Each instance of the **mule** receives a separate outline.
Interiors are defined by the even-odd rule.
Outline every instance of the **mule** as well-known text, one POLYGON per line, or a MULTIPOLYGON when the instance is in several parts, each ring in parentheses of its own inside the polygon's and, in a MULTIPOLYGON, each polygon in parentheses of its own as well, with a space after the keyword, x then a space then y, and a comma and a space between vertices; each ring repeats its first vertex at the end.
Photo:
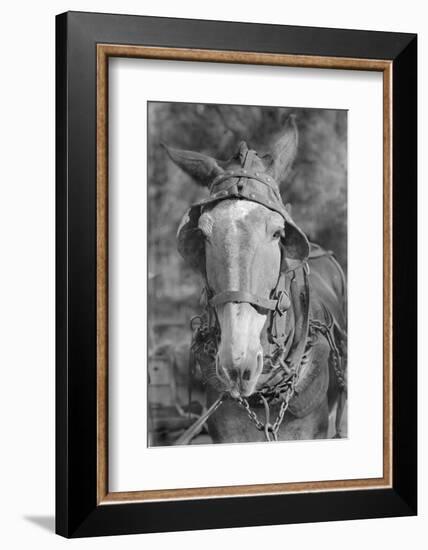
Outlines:
POLYGON ((208 406, 216 404, 208 421, 209 433, 215 443, 327 438, 329 431, 329 418, 336 407, 336 437, 341 437, 340 424, 346 398, 346 290, 344 274, 333 254, 309 243, 305 234, 295 223, 282 201, 277 182, 285 180, 297 152, 298 132, 294 119, 290 118, 270 154, 262 156, 242 142, 233 158, 223 162, 204 154, 165 147, 170 158, 199 184, 208 187, 210 196, 191 207, 181 222, 177 235, 179 252, 192 267, 200 272, 204 280, 205 310, 198 320, 192 342, 193 358, 206 378, 208 406))

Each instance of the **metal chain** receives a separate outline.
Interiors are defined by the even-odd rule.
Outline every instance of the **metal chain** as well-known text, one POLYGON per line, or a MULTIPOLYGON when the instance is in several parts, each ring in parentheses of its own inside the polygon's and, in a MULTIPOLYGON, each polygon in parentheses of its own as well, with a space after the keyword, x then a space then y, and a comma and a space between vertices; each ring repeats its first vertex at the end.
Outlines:
MULTIPOLYGON (((281 353, 268 359, 272 362, 274 374, 269 381, 282 371, 283 376, 276 384, 263 387, 255 396, 262 401, 265 408, 265 422, 261 421, 246 398, 239 397, 236 401, 243 407, 248 417, 258 430, 264 432, 267 441, 277 441, 280 427, 283 421, 291 399, 294 395, 298 372, 289 370, 287 364, 282 361, 281 353), (279 412, 273 424, 270 423, 270 411, 269 404, 279 400, 281 401, 279 412)), ((193 334, 191 348, 195 355, 203 354, 215 360, 220 334, 216 324, 211 325, 199 315, 191 320, 193 334), (195 326, 195 321, 199 321, 200 324, 195 326)), ((345 389, 346 385, 343 367, 340 360, 341 355, 332 334, 332 322, 326 324, 316 320, 311 320, 310 326, 312 333, 319 332, 326 338, 331 350, 332 365, 340 388, 345 389)), ((205 377, 207 383, 210 378, 215 378, 216 373, 209 370, 205 377)), ((313 337, 308 340, 308 348, 305 353, 314 345, 313 337)))
POLYGON ((263 431, 268 442, 273 441, 278 441, 278 435, 280 427, 284 419, 285 414, 288 408, 290 400, 294 393, 294 383, 287 393, 285 398, 281 403, 279 412, 276 419, 272 425, 270 422, 270 411, 269 404, 266 398, 260 393, 260 397, 265 408, 265 422, 261 421, 255 412, 251 407, 247 399, 241 397, 237 398, 238 403, 245 409, 248 417, 254 424, 259 431, 263 431), (272 439, 270 436, 272 433, 272 439))
MULTIPOLYGON (((293 395, 297 378, 297 372, 292 372, 290 378, 287 378, 286 383, 283 380, 274 387, 276 397, 279 392, 282 398, 280 410, 274 423, 270 425, 270 413, 268 399, 265 397, 273 395, 261 393, 258 394, 265 407, 266 420, 265 423, 261 422, 246 399, 239 397, 238 401, 245 409, 249 418, 260 431, 264 431, 267 441, 278 441, 278 433, 291 399, 293 395), (272 434, 273 440, 269 435, 272 434)), ((346 388, 344 372, 340 359, 341 355, 333 337, 331 331, 332 327, 318 321, 312 320, 311 325, 311 330, 319 332, 326 338, 331 350, 331 357, 334 370, 339 386, 342 390, 346 388)), ((308 347, 313 346, 313 341, 308 347)))
MULTIPOLYGON (((264 432, 267 441, 277 441, 279 430, 289 405, 289 402, 294 392, 296 373, 288 370, 287 365, 281 365, 281 355, 279 352, 274 359, 275 371, 283 371, 287 378, 283 378, 272 388, 265 387, 257 395, 264 405, 266 418, 264 423, 261 421, 247 399, 240 397, 236 400, 245 410, 248 417, 258 430, 264 432), (272 398, 281 399, 281 403, 279 412, 273 424, 270 423, 270 410, 268 400, 271 402, 272 398)), ((191 347, 192 353, 196 356, 204 355, 215 360, 220 335, 217 326, 210 326, 206 319, 202 316, 197 316, 191 319, 191 328, 193 333, 191 347)), ((209 371, 205 374, 206 382, 215 375, 209 371)))
POLYGON ((253 422, 258 430, 263 431, 265 426, 265 424, 259 420, 258 416, 257 415, 252 409, 247 399, 238 396, 237 401, 245 410, 249 419, 253 422))
POLYGON ((295 391, 288 393, 285 400, 281 402, 280 410, 276 420, 273 426, 273 432, 276 436, 279 431, 279 429, 283 421, 286 412, 289 406, 289 403, 294 392, 295 391))

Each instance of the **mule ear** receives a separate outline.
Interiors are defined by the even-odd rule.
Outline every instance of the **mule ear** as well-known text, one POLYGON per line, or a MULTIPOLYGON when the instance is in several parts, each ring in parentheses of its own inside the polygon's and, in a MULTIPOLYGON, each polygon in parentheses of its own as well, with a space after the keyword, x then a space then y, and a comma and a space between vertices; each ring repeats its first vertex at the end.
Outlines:
POLYGON ((271 156, 271 162, 268 171, 270 174, 278 183, 284 179, 289 171, 296 155, 298 143, 298 131, 295 119, 295 115, 291 115, 287 118, 285 129, 274 144, 271 156))
POLYGON ((223 173, 223 169, 220 167, 215 159, 209 156, 200 153, 178 149, 176 149, 169 147, 164 144, 160 144, 166 151, 168 155, 173 161, 176 164, 189 175, 194 178, 197 183, 204 186, 209 186, 213 179, 222 173, 223 173))

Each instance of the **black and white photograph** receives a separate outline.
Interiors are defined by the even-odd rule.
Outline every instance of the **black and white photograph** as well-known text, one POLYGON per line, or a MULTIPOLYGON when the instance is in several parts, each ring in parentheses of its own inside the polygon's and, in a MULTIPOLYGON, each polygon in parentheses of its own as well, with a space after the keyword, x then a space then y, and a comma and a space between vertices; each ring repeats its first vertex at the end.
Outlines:
POLYGON ((147 172, 148 250, 147 325, 148 380, 147 395, 148 443, 149 447, 348 438, 347 313, 347 196, 348 114, 346 109, 328 109, 148 101, 147 172))
POLYGON ((0 547, 9 550, 62 550, 75 539, 73 550, 213 550, 308 549, 359 550, 381 545, 387 550, 423 549, 427 530, 428 476, 420 475, 426 448, 424 381, 428 352, 425 238, 428 206, 423 136, 428 110, 420 108, 428 64, 428 22, 421 2, 329 1, 282 2, 146 0, 142 2, 42 2, 5 2, 2 12, 3 68, 2 104, 1 297, 1 462, 0 547))

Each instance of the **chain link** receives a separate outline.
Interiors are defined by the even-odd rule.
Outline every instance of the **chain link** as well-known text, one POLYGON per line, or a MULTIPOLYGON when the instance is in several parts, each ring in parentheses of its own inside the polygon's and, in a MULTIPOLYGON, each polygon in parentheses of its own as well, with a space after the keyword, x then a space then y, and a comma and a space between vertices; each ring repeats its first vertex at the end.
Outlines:
POLYGON ((245 410, 249 419, 253 422, 258 430, 263 431, 265 426, 265 424, 259 420, 258 416, 257 415, 252 409, 247 399, 238 396, 237 401, 245 410))
POLYGON ((291 399, 294 393, 294 383, 281 403, 279 412, 273 424, 270 423, 270 413, 269 404, 266 398, 260 393, 260 397, 265 408, 265 422, 261 421, 255 412, 251 407, 247 399, 241 397, 237 398, 238 403, 245 409, 248 417, 254 424, 259 431, 263 431, 267 441, 278 441, 278 433, 291 399))

